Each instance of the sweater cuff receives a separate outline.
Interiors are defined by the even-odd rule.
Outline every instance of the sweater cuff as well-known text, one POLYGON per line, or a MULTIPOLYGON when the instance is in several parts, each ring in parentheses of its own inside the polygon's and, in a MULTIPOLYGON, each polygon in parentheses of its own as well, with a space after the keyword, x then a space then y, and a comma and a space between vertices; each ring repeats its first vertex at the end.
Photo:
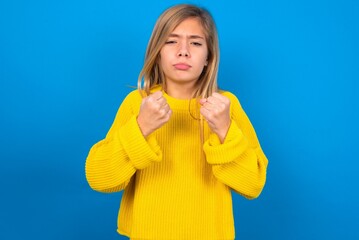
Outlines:
POLYGON ((221 144, 220 140, 215 133, 211 133, 209 138, 204 144, 203 149, 205 153, 208 164, 223 164, 231 162, 238 158, 248 147, 248 141, 240 129, 234 121, 232 121, 227 133, 226 137, 223 143, 221 144))
POLYGON ((143 135, 137 123, 136 116, 132 116, 130 120, 119 130, 118 135, 121 142, 131 162, 136 169, 143 169, 150 165, 153 162, 160 162, 162 159, 162 153, 160 148, 154 135, 149 135, 146 139, 143 135))

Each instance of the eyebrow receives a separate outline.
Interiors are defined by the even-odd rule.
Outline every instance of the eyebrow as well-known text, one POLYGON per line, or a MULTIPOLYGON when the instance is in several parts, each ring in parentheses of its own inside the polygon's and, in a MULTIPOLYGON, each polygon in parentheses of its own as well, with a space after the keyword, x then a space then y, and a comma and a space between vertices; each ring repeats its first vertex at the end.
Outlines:
MULTIPOLYGON (((204 41, 205 38, 199 35, 191 35, 190 34, 189 39, 203 39, 204 41)), ((169 35, 169 37, 172 37, 181 38, 181 35, 172 33, 172 34, 169 35)))

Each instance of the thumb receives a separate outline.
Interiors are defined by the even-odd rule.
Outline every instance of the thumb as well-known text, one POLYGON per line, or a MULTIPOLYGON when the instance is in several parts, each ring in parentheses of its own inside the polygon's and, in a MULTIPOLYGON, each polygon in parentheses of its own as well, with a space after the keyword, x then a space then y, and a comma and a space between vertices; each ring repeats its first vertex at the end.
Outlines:
POLYGON ((202 105, 207 102, 207 99, 205 98, 203 98, 199 100, 199 103, 202 105))

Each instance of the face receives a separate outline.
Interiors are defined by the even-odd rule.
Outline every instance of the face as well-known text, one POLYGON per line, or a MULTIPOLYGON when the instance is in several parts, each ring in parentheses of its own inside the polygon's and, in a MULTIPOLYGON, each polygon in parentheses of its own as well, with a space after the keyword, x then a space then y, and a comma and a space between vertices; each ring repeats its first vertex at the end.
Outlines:
POLYGON ((180 84, 188 84, 194 86, 207 63, 208 49, 203 28, 198 19, 194 18, 189 18, 180 23, 168 37, 165 44, 162 48, 160 54, 160 66, 164 73, 166 82, 169 87, 171 83, 180 84))

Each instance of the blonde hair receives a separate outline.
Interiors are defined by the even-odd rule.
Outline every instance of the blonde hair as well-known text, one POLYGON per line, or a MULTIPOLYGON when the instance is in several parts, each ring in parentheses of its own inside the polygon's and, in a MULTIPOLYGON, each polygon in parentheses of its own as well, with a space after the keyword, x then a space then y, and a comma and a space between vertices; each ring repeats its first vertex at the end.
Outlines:
POLYGON ((168 9, 161 14, 156 23, 149 41, 146 52, 144 65, 139 75, 138 82, 138 88, 142 94, 149 95, 151 88, 157 85, 161 85, 163 89, 166 89, 166 84, 164 74, 159 65, 159 60, 160 52, 168 37, 181 22, 189 18, 197 18, 200 22, 203 28, 208 48, 208 64, 204 68, 197 82, 196 90, 193 97, 209 97, 214 92, 218 90, 217 79, 219 60, 219 52, 218 35, 214 21, 210 13, 206 9, 198 7, 194 5, 186 4, 179 4, 168 9))

